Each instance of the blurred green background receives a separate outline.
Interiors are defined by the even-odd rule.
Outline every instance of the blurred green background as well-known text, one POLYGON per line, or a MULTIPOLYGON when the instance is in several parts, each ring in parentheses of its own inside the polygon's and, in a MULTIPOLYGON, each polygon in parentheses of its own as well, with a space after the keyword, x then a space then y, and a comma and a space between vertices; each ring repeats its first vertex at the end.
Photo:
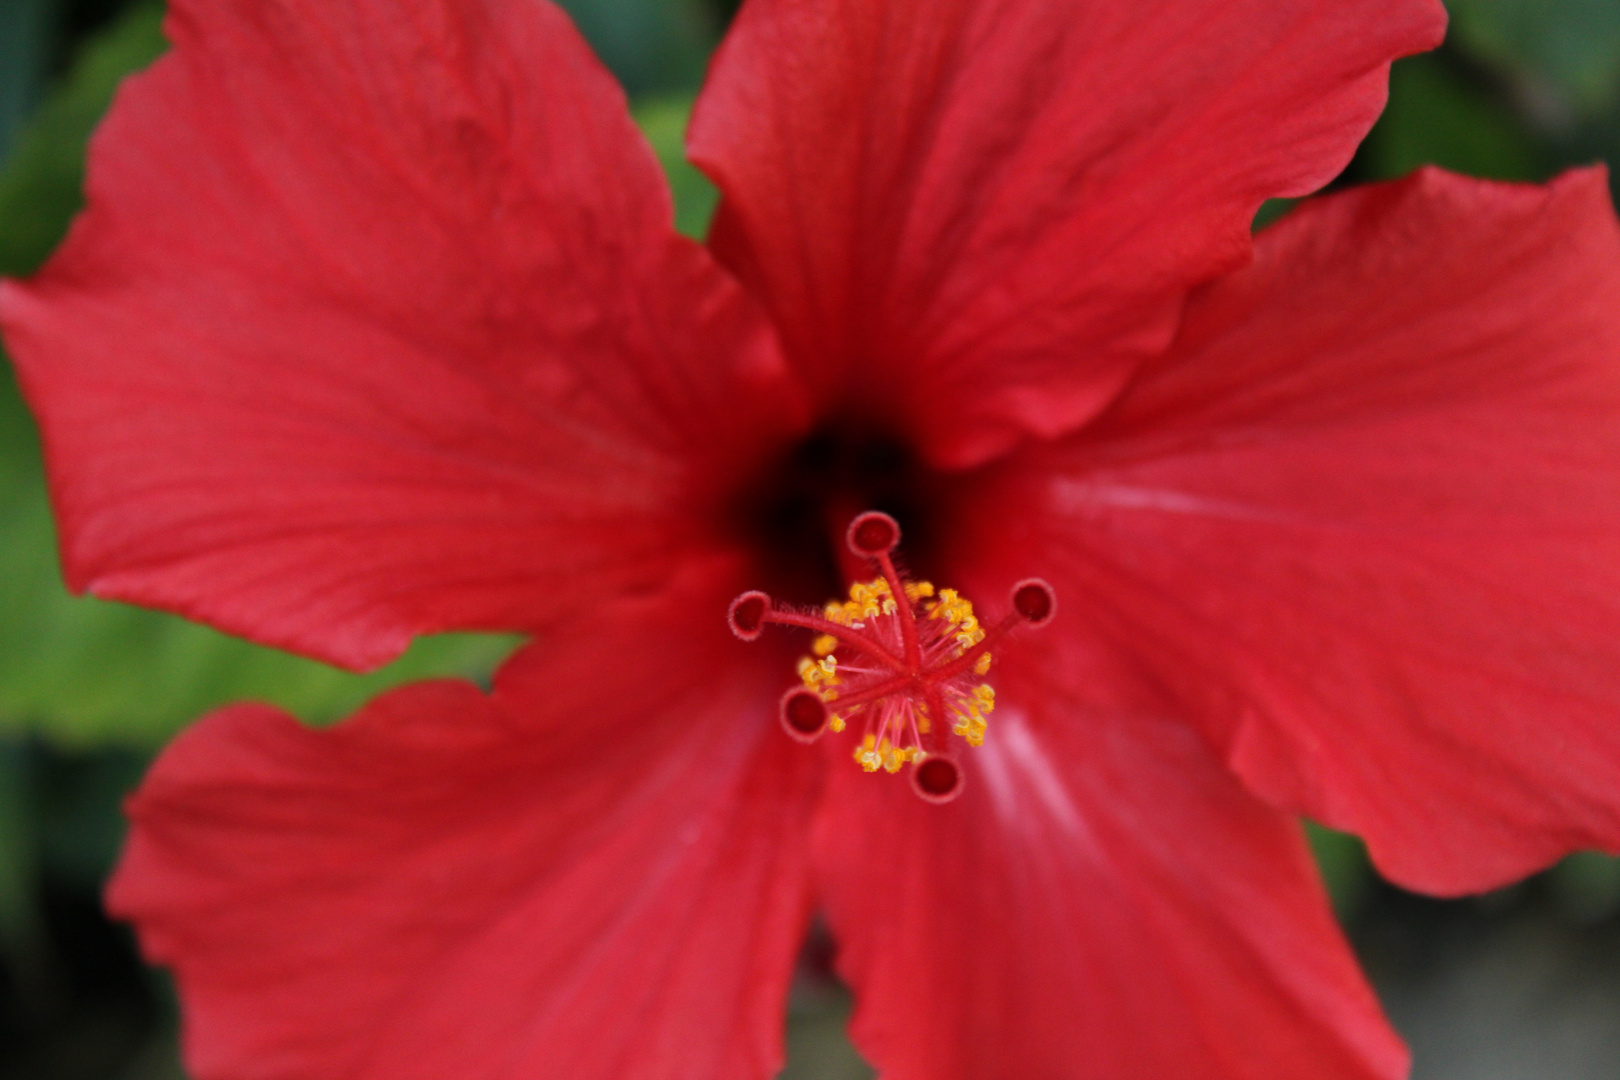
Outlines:
MULTIPOLYGON (((162 741, 199 714, 233 698, 268 698, 315 722, 338 716, 383 686, 428 674, 486 675, 512 643, 505 639, 457 636, 424 641, 390 668, 362 678, 233 640, 167 616, 66 595, 59 581, 36 436, 7 368, 0 383, 0 1080, 177 1080, 174 1007, 165 980, 138 964, 127 932, 99 915, 98 891, 122 836, 118 805, 162 741)), ((1576 856, 1542 877, 1490 896, 1447 904, 1406 895, 1373 877, 1355 840, 1315 829, 1313 839, 1338 908, 1394 1019, 1415 1047, 1417 1080, 1613 1080, 1620 1077, 1620 863, 1594 855, 1576 856)), ((1481 176, 1541 180, 1572 164, 1620 159, 1620 0, 1453 0, 1453 31, 1442 50, 1395 65, 1389 109, 1337 185, 1398 176, 1426 162, 1481 176)), ((162 49, 161 4, 148 0, 0 0, 0 275, 26 275, 50 252, 78 204, 84 143, 121 77, 148 64, 162 49)), ((680 139, 692 94, 734 4, 724 0, 564 0, 583 30, 631 93, 639 120, 671 173, 682 230, 700 236, 713 205, 713 191, 680 157, 680 139)), ((848 998, 828 974, 828 945, 818 937, 807 947, 793 996, 788 1077, 839 1080, 870 1075, 840 1034, 848 998)))

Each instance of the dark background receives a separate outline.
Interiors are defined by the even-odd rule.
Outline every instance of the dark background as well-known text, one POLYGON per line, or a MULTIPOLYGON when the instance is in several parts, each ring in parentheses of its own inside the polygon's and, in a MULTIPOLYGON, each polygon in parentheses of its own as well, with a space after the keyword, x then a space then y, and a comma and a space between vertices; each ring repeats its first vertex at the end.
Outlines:
MULTIPOLYGON (((426 641, 385 671, 361 678, 235 641, 167 616, 66 596, 59 583, 34 431, 6 368, 0 381, 0 1080, 178 1080, 174 1003, 164 976, 141 967, 126 930, 101 917, 97 893, 121 839, 118 804, 162 741, 202 711, 229 700, 251 696, 276 701, 314 722, 330 721, 385 685, 430 673, 486 674, 512 642, 496 638, 449 637, 426 641)), ((1440 903, 1403 893, 1374 877, 1356 840, 1315 830, 1313 836, 1340 913, 1393 1019, 1415 1048, 1416 1080, 1620 1080, 1620 861, 1584 854, 1510 890, 1470 900, 1440 903)), ((1620 0, 1453 0, 1453 33, 1441 51, 1396 64, 1389 109, 1338 184, 1395 177, 1427 162, 1482 176, 1540 180, 1572 164, 1620 158, 1620 0)), ((154 0, 0 0, 0 274, 26 274, 49 253, 77 205, 85 140, 121 76, 146 64, 163 48, 154 0)), ((702 233, 713 194, 678 155, 689 100, 733 4, 725 0, 567 0, 566 5, 632 95, 639 119, 672 173, 683 230, 702 233)), ((839 1080, 870 1075, 841 1035, 848 998, 828 973, 828 946, 818 938, 807 946, 793 997, 788 1077, 839 1080)))

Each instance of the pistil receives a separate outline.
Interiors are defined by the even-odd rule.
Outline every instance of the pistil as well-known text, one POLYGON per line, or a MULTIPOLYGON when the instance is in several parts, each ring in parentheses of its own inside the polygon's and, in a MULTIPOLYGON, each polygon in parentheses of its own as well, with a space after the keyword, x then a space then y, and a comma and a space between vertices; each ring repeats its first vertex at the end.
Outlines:
POLYGON ((863 722, 862 735, 851 756, 865 771, 896 773, 910 764, 913 791, 930 802, 948 802, 961 792, 962 771, 944 729, 976 748, 983 743, 995 702, 994 689, 981 679, 992 666, 992 650, 1018 626, 1045 626, 1056 612, 1055 592, 1043 580, 1027 579, 1013 586, 1009 614, 986 631, 969 601, 952 589, 935 589, 930 582, 906 580, 892 560, 901 535, 897 521, 873 510, 855 517, 845 535, 849 550, 872 563, 878 576, 851 584, 848 600, 829 602, 819 615, 779 607, 762 591, 746 591, 733 601, 727 618, 734 633, 746 642, 758 639, 769 623, 815 632, 812 653, 798 662, 801 685, 785 692, 778 712, 785 731, 798 741, 813 742, 827 731, 842 732, 856 718, 863 722))

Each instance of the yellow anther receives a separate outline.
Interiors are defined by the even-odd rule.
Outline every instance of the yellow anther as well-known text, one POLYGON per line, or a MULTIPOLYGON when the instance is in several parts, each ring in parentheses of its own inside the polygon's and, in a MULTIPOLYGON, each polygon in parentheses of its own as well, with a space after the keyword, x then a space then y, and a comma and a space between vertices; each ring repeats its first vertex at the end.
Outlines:
POLYGON ((821 690, 822 687, 831 687, 841 684, 842 680, 837 676, 837 657, 829 655, 817 661, 809 657, 801 657, 797 665, 797 671, 806 687, 818 691, 825 698, 830 699, 836 697, 836 693, 821 690))
POLYGON ((952 728, 953 733, 962 737, 972 746, 982 746, 987 729, 986 715, 993 711, 995 706, 995 691, 989 684, 980 684, 973 688, 969 695, 959 699, 954 707, 955 719, 952 728))
POLYGON ((992 655, 987 652, 980 656, 974 665, 974 669, 975 674, 982 675, 987 674, 992 664, 992 655))
POLYGON ((839 715, 835 713, 830 717, 829 724, 830 729, 836 733, 841 732, 845 730, 846 724, 845 720, 839 715))
POLYGON ((838 646, 838 640, 830 634, 823 634, 815 639, 812 646, 813 653, 818 657, 825 657, 832 653, 838 646))
MULTIPOLYGON (((855 761, 860 764, 865 771, 874 772, 882 765, 882 756, 878 749, 873 735, 867 734, 860 745, 855 750, 853 756, 855 761)), ((883 745, 887 748, 887 739, 883 745)))
POLYGON ((828 620, 844 626, 859 626, 863 620, 896 613, 899 609, 891 594, 887 581, 881 578, 868 582, 854 582, 849 589, 850 599, 843 602, 831 601, 823 608, 823 614, 828 620))
POLYGON ((850 586, 850 603, 856 605, 864 612, 874 615, 881 611, 884 601, 892 602, 889 587, 886 580, 880 578, 867 583, 857 582, 850 586))
POLYGON ((960 649, 964 650, 977 644, 984 639, 985 633, 974 614, 971 602, 964 599, 953 589, 940 589, 938 601, 930 611, 930 618, 944 618, 960 630, 954 637, 960 649))
POLYGON ((903 584, 904 591, 908 599, 915 603, 923 599, 934 596, 935 590, 931 583, 924 581, 918 582, 908 581, 903 584))

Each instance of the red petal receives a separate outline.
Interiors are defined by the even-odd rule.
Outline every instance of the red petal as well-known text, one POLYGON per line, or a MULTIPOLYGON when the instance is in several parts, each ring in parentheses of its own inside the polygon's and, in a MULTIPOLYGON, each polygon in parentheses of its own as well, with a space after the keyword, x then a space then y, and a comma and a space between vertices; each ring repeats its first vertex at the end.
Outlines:
POLYGON ((244 705, 210 716, 167 750, 129 806, 134 830, 108 896, 113 911, 136 922, 148 957, 174 966, 185 1008, 187 1065, 199 1079, 384 1080, 517 1076, 620 1079, 680 1076, 762 1080, 781 1067, 781 1020, 794 953, 808 915, 805 826, 810 810, 808 758, 779 733, 770 712, 776 689, 735 661, 748 648, 724 635, 663 633, 671 612, 642 604, 514 660, 492 700, 464 683, 420 683, 385 696, 336 730, 314 731, 265 706, 244 705))
POLYGON ((1620 314, 1620 236, 1600 170, 1571 175, 1544 189, 1475 182, 1429 170, 1403 182, 1310 203, 1261 236, 1257 265, 1196 296, 1175 350, 1143 375, 1113 413, 1058 453, 1039 490, 1016 498, 1049 511, 1020 566, 1055 580, 1076 633, 1091 633, 1096 654, 1132 668, 1148 698, 1198 717, 1248 783, 1268 799, 1365 836, 1381 869, 1406 886, 1447 894, 1509 882, 1579 846, 1620 850, 1620 314))
POLYGON ((92 149, 88 211, 40 278, 0 292, 0 318, 44 429, 70 581, 98 594, 181 611, 246 635, 361 667, 389 659, 417 632, 459 627, 528 629, 576 597, 660 579, 693 541, 694 507, 740 468, 765 425, 783 426, 782 368, 763 318, 701 248, 673 233, 668 191, 615 86, 558 9, 540 0, 430 3, 188 0, 171 5, 173 54, 127 86, 92 149))
POLYGON ((749 0, 723 46, 693 122, 689 149, 725 192, 711 244, 768 302, 798 363, 826 397, 841 393, 852 411, 874 396, 936 460, 958 465, 987 458, 1023 434, 1056 435, 1091 416, 1110 398, 1137 359, 1167 344, 1185 287, 1248 259, 1250 221, 1263 198, 1307 193, 1337 174, 1383 106, 1390 60, 1438 44, 1445 15, 1435 0, 1179 0, 1147 4, 1097 0, 895 0, 883 4, 792 0, 749 0))
POLYGON ((1056 679, 1003 682, 1003 699, 983 748, 967 753, 963 796, 946 806, 926 805, 897 780, 865 775, 848 762, 837 771, 815 839, 817 869, 841 951, 838 965, 857 991, 854 1040, 889 1080, 979 1080, 990 1077, 1084 1077, 1088 1080, 1276 1080, 1280 1077, 1344 1080, 1405 1077, 1406 1055, 1381 1015, 1332 919, 1297 825, 1259 803, 1225 772, 1193 730, 1171 721, 1087 712, 1056 679), (1042 702, 1035 720, 1016 711, 1016 700, 1042 702))

